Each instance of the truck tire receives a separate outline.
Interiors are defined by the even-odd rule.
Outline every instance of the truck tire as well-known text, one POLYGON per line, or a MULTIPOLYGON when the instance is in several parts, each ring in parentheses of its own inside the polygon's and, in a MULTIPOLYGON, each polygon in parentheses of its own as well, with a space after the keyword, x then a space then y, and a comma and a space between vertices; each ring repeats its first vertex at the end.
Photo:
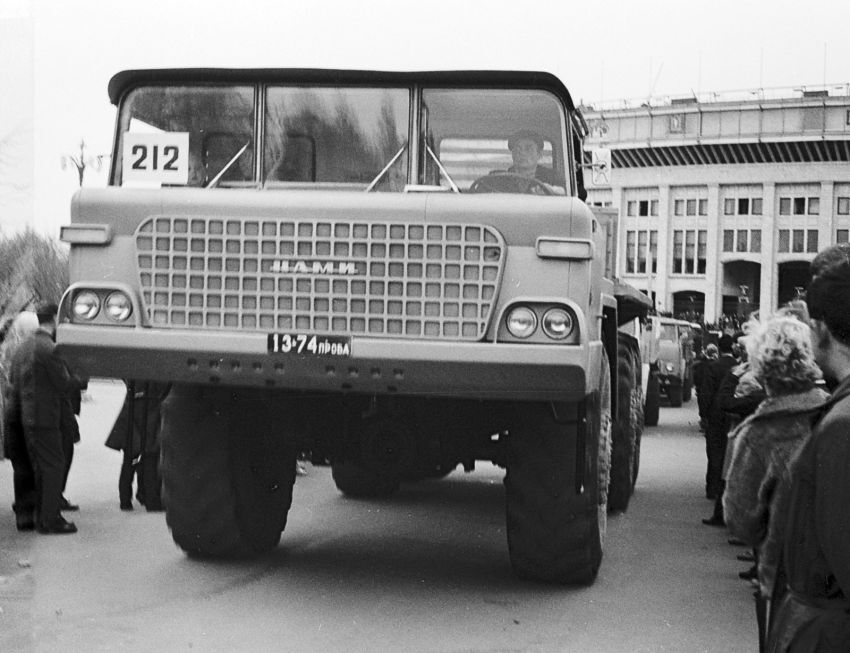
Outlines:
POLYGON ((683 386, 682 396, 683 402, 688 402, 692 399, 693 391, 693 383, 691 379, 686 379, 683 386))
POLYGON ((627 509, 634 485, 633 478, 635 448, 637 433, 636 415, 633 410, 633 399, 636 380, 634 357, 626 334, 618 334, 617 385, 617 415, 612 424, 612 436, 611 473, 608 506, 609 511, 623 511, 627 509))
POLYGON ((278 544, 287 520, 295 477, 296 451, 276 430, 281 425, 280 415, 272 415, 271 402, 262 400, 261 396, 223 388, 205 389, 188 386, 175 386, 163 406, 161 464, 163 480, 163 498, 167 524, 177 545, 190 555, 202 557, 251 557, 272 549, 278 544))
POLYGON ((683 402, 683 388, 680 380, 674 379, 669 386, 667 392, 668 400, 671 407, 677 408, 682 406, 683 402))
POLYGON ((576 439, 579 422, 557 423, 553 416, 552 407, 545 403, 516 404, 515 423, 509 435, 505 481, 508 549, 513 569, 521 578, 547 582, 588 585, 595 580, 601 562, 603 543, 607 522, 607 497, 610 474, 610 452, 611 406, 610 377, 607 356, 603 356, 600 388, 589 396, 585 406, 586 425, 587 434, 583 460, 576 461, 576 439), (574 473, 581 466, 585 482, 579 488, 574 473))
POLYGON ((635 447, 633 461, 633 470, 632 479, 633 489, 637 482, 640 460, 641 439, 645 427, 644 404, 644 397, 641 376, 642 372, 640 352, 638 349, 635 353, 635 361, 637 377, 636 382, 636 386, 632 398, 632 408, 634 415, 634 421, 636 428, 635 447))
POLYGON ((400 482, 397 477, 375 473, 354 461, 342 461, 332 463, 332 476, 337 488, 345 495, 356 498, 380 498, 390 496, 399 489, 400 482))
POLYGON ((656 426, 659 420, 660 404, 660 395, 658 375, 656 370, 650 369, 644 408, 644 424, 647 426, 656 426))

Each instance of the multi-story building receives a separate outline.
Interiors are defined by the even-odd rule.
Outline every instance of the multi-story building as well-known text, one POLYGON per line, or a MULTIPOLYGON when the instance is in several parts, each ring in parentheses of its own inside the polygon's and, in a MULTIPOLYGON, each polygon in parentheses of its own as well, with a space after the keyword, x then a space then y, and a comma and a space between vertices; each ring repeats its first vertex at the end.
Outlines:
POLYGON ((622 102, 582 107, 590 133, 585 142, 585 161, 590 162, 592 150, 610 149, 611 168, 586 172, 589 202, 619 210, 617 271, 624 280, 653 296, 658 310, 715 323, 721 316, 741 315, 756 309, 769 313, 803 291, 810 261, 818 251, 835 242, 847 242, 850 231, 850 85, 658 99, 634 103, 622 102))

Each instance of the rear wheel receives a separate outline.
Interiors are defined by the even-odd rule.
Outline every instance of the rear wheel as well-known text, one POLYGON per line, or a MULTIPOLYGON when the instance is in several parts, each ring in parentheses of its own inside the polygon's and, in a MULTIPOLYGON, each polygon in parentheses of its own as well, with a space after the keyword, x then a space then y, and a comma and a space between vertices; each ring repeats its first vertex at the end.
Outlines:
POLYGON ((397 476, 385 475, 375 472, 354 461, 342 461, 332 463, 332 477, 338 489, 347 496, 358 498, 377 498, 390 496, 399 489, 399 480, 397 476))
POLYGON ((167 523, 178 546, 191 555, 218 557, 247 557, 267 551, 277 546, 286 523, 295 476, 296 448, 287 443, 277 430, 283 422, 270 406, 274 404, 260 393, 245 393, 230 389, 202 389, 189 386, 175 386, 163 406, 162 453, 163 500, 167 523))
POLYGON ((610 446, 611 410, 610 375, 607 358, 603 355, 600 386, 583 405, 587 427, 584 450, 576 446, 578 421, 558 423, 549 404, 518 404, 515 408, 515 424, 510 433, 505 483, 508 547, 513 568, 519 577, 556 583, 589 584, 595 579, 601 562, 603 542, 607 523, 607 498, 610 475, 610 446), (580 484, 575 475, 580 469, 584 482, 580 484))
POLYGON ((611 475, 608 508, 612 511, 623 511, 627 509, 634 485, 633 473, 635 468, 635 450, 638 433, 637 416, 633 409, 633 400, 636 383, 635 361, 629 335, 620 333, 618 339, 617 382, 617 416, 612 425, 612 434, 611 475))
POLYGON ((668 387, 667 395, 671 407, 677 408, 682 406, 683 402, 683 388, 680 380, 674 378, 668 387))
POLYGON ((644 408, 644 424, 647 426, 656 426, 659 420, 660 394, 658 375, 656 370, 650 369, 645 401, 644 408))

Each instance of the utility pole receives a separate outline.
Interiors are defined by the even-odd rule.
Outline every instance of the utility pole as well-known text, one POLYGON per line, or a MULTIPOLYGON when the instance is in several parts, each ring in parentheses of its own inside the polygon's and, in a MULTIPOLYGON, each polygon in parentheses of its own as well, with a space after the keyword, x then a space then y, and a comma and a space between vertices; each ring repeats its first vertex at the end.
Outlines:
POLYGON ((92 166, 98 172, 101 168, 104 155, 86 156, 86 146, 84 140, 81 140, 79 147, 79 155, 66 154, 61 157, 61 165, 63 170, 72 165, 76 168, 78 175, 80 188, 83 184, 84 176, 87 167, 92 166))

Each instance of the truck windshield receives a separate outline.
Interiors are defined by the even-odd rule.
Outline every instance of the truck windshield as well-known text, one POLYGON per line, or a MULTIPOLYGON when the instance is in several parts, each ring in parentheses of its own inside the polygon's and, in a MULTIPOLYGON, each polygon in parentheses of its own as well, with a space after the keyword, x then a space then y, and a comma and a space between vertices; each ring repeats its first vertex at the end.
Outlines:
POLYGON ((281 85, 153 85, 133 88, 121 102, 113 183, 128 186, 159 187, 166 186, 349 189, 383 192, 402 192, 413 187, 456 192, 482 192, 563 194, 569 191, 568 128, 563 104, 548 91, 528 89, 345 87, 281 85), (418 91, 419 127, 415 148, 410 147, 412 105, 418 91), (255 144, 255 134, 261 133, 263 142, 255 144), (259 98, 264 108, 260 123, 259 98))
POLYGON ((524 192, 540 194, 564 193, 566 189, 566 122, 562 104, 549 92, 530 90, 487 89, 424 89, 422 101, 420 141, 420 184, 450 187, 454 183, 461 192, 524 192), (549 191, 532 183, 531 179, 545 183, 549 191))
POLYGON ((250 86, 149 86, 134 89, 122 103, 119 121, 120 129, 114 179, 117 184, 146 186, 181 185, 201 187, 211 185, 246 185, 252 182, 254 175, 254 89, 250 86))
POLYGON ((271 187, 301 185, 401 192, 407 182, 408 160, 406 150, 409 121, 410 92, 406 89, 293 87, 269 87, 266 96, 264 164, 266 184, 271 187))

